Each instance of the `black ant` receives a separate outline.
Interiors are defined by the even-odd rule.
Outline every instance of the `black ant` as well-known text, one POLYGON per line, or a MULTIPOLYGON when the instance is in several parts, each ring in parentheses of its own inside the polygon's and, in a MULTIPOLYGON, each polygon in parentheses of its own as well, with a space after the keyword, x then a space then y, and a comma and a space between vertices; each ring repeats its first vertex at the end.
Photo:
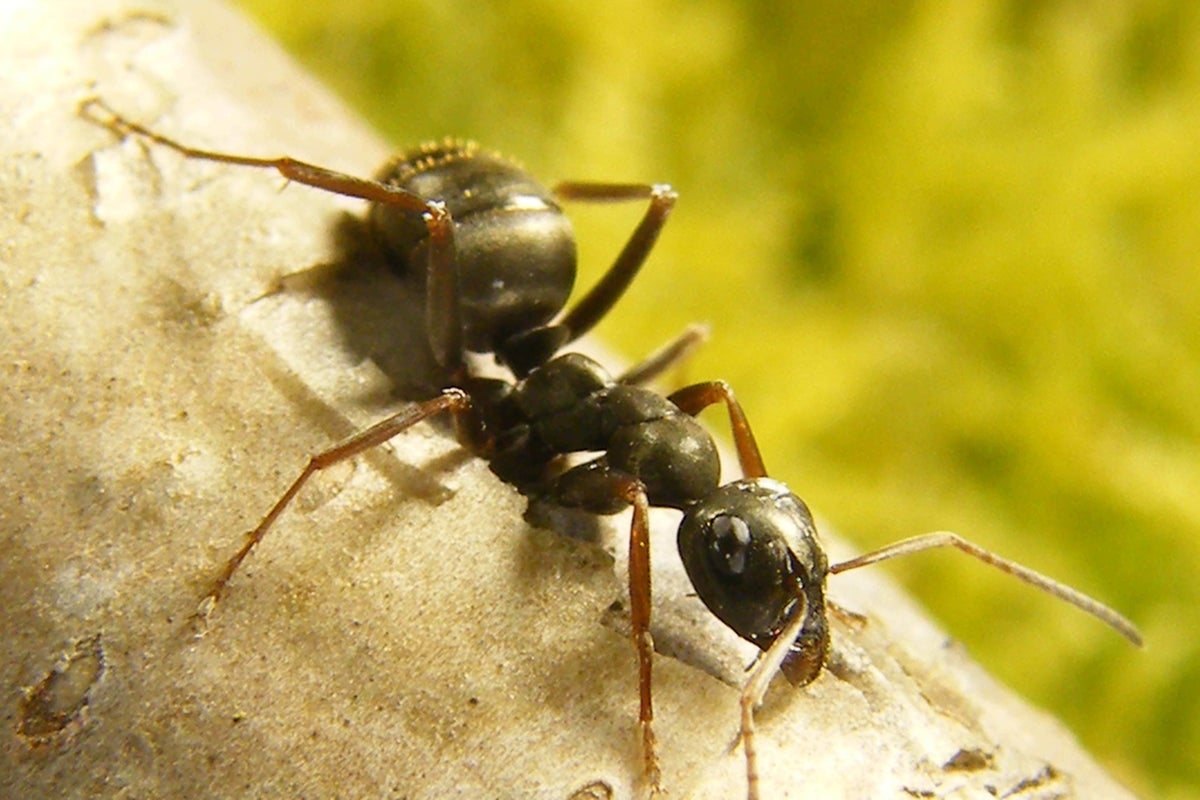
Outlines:
POLYGON ((190 148, 121 116, 98 100, 90 100, 80 112, 120 135, 137 134, 190 158, 275 170, 289 180, 372 202, 369 221, 398 266, 425 271, 427 337, 447 387, 437 397, 411 405, 313 458, 226 564, 200 608, 209 614, 239 566, 314 473, 384 443, 425 418, 452 414, 461 441, 490 462, 491 470, 527 497, 606 516, 633 506, 629 548, 630 618, 638 662, 644 771, 652 793, 660 791, 660 769, 652 722, 650 609, 649 506, 680 509, 679 554, 698 596, 717 618, 763 651, 741 694, 741 731, 751 800, 758 796, 753 715, 777 669, 796 687, 814 681, 826 664, 830 644, 825 587, 827 576, 931 548, 953 547, 1096 616, 1138 646, 1143 639, 1132 623, 1111 608, 1065 585, 946 532, 918 536, 831 566, 820 544, 809 509, 784 484, 769 478, 748 422, 729 385, 719 381, 694 384, 665 396, 639 385, 681 358, 695 337, 688 335, 616 380, 591 358, 559 351, 593 327, 620 298, 649 254, 677 198, 667 185, 568 182, 549 190, 513 163, 470 144, 450 141, 406 153, 369 181, 289 158, 263 159, 190 148), (613 265, 582 299, 562 314, 575 279, 575 238, 557 200, 601 202, 645 200, 649 207, 613 265), (718 452, 710 435, 693 417, 717 402, 726 406, 743 478, 720 486, 718 452), (471 367, 467 352, 490 353, 513 373, 510 380, 480 377, 471 367), (600 453, 572 467, 565 456, 600 453))

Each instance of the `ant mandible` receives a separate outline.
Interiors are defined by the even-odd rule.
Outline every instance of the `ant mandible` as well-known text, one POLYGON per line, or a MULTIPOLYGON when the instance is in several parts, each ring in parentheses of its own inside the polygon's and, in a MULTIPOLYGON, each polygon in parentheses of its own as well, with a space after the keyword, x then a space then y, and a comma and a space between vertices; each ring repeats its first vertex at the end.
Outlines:
POLYGON ((729 386, 720 381, 698 383, 664 396, 640 385, 679 359, 696 338, 690 333, 616 380, 591 358, 559 351, 595 325, 619 299, 645 261, 675 203, 676 195, 667 185, 567 182, 549 190, 513 163, 471 144, 449 141, 407 152, 369 181, 290 158, 255 158, 189 147, 123 117, 96 98, 83 104, 80 113, 120 135, 136 134, 191 158, 274 170, 291 181, 372 202, 368 220, 398 266, 425 271, 427 337, 447 388, 431 400, 415 403, 313 458, 223 568, 201 606, 201 615, 210 613, 236 571, 313 474, 383 443, 423 420, 449 413, 462 442, 488 461, 493 471, 527 497, 606 516, 633 507, 629 546, 630 618, 639 672, 639 713, 645 777, 653 794, 662 788, 653 724, 649 507, 680 509, 678 550, 696 593, 715 616, 762 651, 742 692, 740 736, 747 764, 748 798, 759 797, 754 715, 776 670, 798 687, 815 680, 826 664, 830 644, 825 588, 827 576, 932 548, 953 547, 1063 600, 1100 619, 1138 646, 1142 640, 1135 626, 1118 612, 1086 595, 945 531, 915 537, 830 566, 808 508, 787 486, 769 477, 745 414, 729 386), (571 227, 556 201, 649 201, 643 217, 608 272, 570 311, 562 312, 575 280, 575 245, 571 227), (711 436, 693 417, 717 402, 726 406, 743 478, 721 485, 719 455, 711 436), (472 370, 467 352, 490 353, 513 373, 511 380, 482 377, 472 370), (565 467, 563 456, 587 452, 600 454, 581 464, 565 467))

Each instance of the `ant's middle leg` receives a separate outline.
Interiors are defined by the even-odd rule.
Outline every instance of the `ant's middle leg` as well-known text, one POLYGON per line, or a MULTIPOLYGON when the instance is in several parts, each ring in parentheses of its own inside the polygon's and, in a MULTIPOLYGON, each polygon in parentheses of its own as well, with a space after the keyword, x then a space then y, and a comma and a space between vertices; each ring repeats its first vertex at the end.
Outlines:
POLYGON ((705 323, 694 323, 689 325, 678 335, 662 347, 623 373, 616 379, 618 383, 625 385, 642 386, 654 380, 671 368, 679 365, 688 359, 709 339, 710 327, 705 323))
POLYGON ((628 551, 628 575, 630 602, 631 635, 637 654, 639 682, 639 722, 641 730, 645 778, 653 795, 661 792, 661 772, 655 735, 653 729, 652 676, 653 642, 650 631, 651 613, 651 580, 649 502, 645 485, 638 479, 610 468, 605 457, 601 456, 591 461, 575 466, 559 476, 549 488, 547 498, 566 507, 583 509, 596 514, 614 514, 631 505, 633 510, 628 551))
POLYGON ((667 184, 636 184, 573 182, 563 182, 554 187, 554 193, 561 199, 588 202, 621 202, 633 200, 649 200, 649 205, 643 217, 613 264, 597 284, 567 312, 559 324, 568 331, 568 341, 572 341, 590 330, 617 302, 631 283, 653 247, 677 199, 677 194, 667 184))
POLYGON ((447 412, 452 413, 462 429, 471 406, 470 396, 461 389, 451 388, 431 400, 414 404, 362 431, 336 446, 311 457, 306 467, 274 504, 255 529, 246 534, 246 541, 237 553, 228 561, 201 604, 199 615, 204 618, 211 612, 233 575, 254 547, 259 543, 276 520, 288 506, 312 475, 382 444, 423 420, 447 412))
POLYGON ((657 742, 653 729, 652 682, 653 641, 650 632, 651 610, 651 578, 649 508, 645 487, 638 480, 626 479, 620 487, 623 496, 633 507, 629 547, 629 578, 631 633, 638 657, 639 675, 639 722, 641 730, 645 777, 653 794, 661 793, 661 770, 658 757, 657 742))

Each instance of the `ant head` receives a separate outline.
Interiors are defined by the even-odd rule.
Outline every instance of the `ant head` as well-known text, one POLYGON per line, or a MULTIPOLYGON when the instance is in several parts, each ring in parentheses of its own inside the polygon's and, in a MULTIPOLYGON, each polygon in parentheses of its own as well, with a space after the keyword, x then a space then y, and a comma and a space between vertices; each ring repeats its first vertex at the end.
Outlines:
POLYGON ((804 615, 804 624, 780 668, 794 685, 802 685, 816 678, 825 664, 829 638, 825 615, 824 585, 829 566, 807 506, 782 484, 766 477, 736 481, 722 486, 686 511, 678 532, 678 546, 684 566, 698 595, 711 612, 742 637, 765 651, 797 613, 804 615))

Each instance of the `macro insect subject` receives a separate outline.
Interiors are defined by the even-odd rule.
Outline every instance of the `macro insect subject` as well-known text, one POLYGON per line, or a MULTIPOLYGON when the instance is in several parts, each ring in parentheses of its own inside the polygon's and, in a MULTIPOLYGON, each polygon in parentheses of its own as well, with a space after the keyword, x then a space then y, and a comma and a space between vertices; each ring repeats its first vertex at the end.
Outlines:
POLYGON ((645 779, 652 794, 662 789, 653 722, 649 507, 677 508, 683 515, 678 532, 678 550, 696 593, 713 615, 762 651, 742 691, 740 730, 750 800, 760 795, 753 716, 777 670, 798 687, 819 677, 831 648, 825 593, 827 576, 931 548, 952 547, 1072 604, 1140 646, 1141 636, 1131 622, 1099 601, 945 531, 914 537, 830 566, 805 503, 783 484, 769 477, 747 419, 729 386, 720 381, 700 382, 664 396, 645 386, 693 347, 697 335, 686 333, 640 365, 615 378, 588 356, 563 350, 602 319, 625 292, 651 251, 676 201, 668 185, 568 182, 548 189, 516 165, 473 144, 449 141, 405 153, 369 181, 289 158, 256 158, 189 147, 124 117, 96 98, 81 105, 81 114, 121 136, 136 135, 194 159, 273 170, 293 182, 371 202, 368 222, 398 268, 415 271, 425 280, 425 331, 446 388, 435 397, 411 405, 312 458, 218 574, 200 609, 211 612, 237 570, 313 474, 381 444, 427 418, 451 414, 461 443, 488 461, 493 471, 528 498, 605 516, 633 507, 629 544, 630 618, 638 665, 639 715, 645 779), (558 201, 647 203, 646 211, 610 268, 584 296, 564 312, 576 272, 574 236, 558 201), (727 410, 743 478, 722 485, 715 441, 693 417, 716 403, 727 410), (512 378, 484 377, 472 369, 472 353, 491 354, 512 378), (568 464, 563 457, 581 453, 599 454, 582 463, 568 464))

